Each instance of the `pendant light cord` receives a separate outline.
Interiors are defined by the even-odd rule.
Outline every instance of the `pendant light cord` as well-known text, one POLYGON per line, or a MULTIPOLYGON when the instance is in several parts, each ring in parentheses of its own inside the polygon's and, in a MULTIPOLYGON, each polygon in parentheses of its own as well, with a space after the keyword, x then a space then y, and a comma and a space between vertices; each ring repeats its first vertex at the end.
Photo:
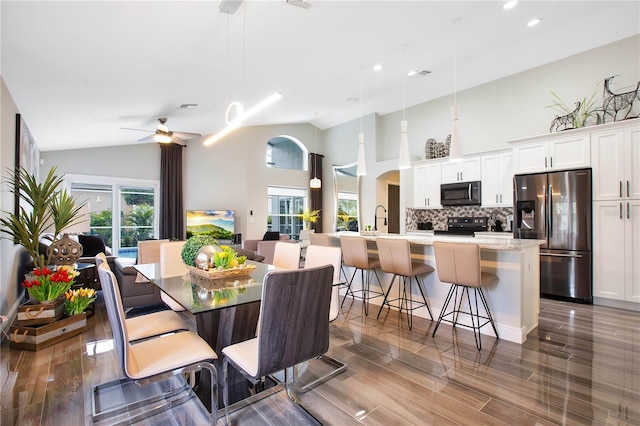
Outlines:
POLYGON ((363 133, 363 84, 363 80, 362 69, 361 67, 360 76, 360 113, 361 117, 360 118, 360 133, 363 133))
MULTIPOLYGON (((403 74, 403 78, 402 83, 403 83, 402 87, 403 93, 403 120, 407 121, 406 120, 405 111, 405 95, 406 74, 407 73, 403 74)), ((406 45, 407 44, 403 45, 403 52, 402 50, 403 59, 402 57, 403 63, 403 72, 406 71, 406 67, 405 54, 406 45)))
POLYGON ((456 24, 458 20, 459 19, 455 19, 452 21, 453 25, 453 69, 454 91, 454 106, 457 106, 457 79, 456 48, 456 24))

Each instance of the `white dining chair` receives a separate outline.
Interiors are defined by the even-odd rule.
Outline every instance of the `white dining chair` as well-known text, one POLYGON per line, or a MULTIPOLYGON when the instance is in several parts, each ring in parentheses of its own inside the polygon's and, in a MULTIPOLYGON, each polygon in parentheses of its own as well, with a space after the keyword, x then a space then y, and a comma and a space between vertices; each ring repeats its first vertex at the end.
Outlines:
POLYGON ((299 269, 301 248, 299 244, 283 242, 277 242, 275 245, 273 263, 274 266, 285 269, 299 269))

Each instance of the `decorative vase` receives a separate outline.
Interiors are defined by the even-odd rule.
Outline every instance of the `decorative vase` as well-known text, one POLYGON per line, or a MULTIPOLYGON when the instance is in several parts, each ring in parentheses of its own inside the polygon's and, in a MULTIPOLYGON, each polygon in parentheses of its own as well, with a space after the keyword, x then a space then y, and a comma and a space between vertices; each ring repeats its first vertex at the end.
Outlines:
POLYGON ((61 238, 52 243, 52 254, 51 261, 57 265, 71 265, 77 262, 78 259, 82 256, 83 248, 80 243, 70 238, 68 234, 65 233, 61 238))

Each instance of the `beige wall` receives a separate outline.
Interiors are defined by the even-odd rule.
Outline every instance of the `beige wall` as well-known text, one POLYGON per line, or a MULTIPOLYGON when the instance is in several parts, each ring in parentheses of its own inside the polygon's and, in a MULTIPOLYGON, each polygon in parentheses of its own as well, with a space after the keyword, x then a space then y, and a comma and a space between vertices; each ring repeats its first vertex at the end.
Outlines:
MULTIPOLYGON (((4 81, 0 78, 0 162, 2 191, 0 191, 0 210, 4 211, 13 212, 14 206, 13 196, 7 189, 6 179, 8 171, 13 170, 15 163, 15 116, 18 111, 13 99, 6 87, 4 81)), ((16 312, 18 301, 17 283, 15 278, 17 273, 16 254, 19 247, 13 244, 12 239, 7 239, 3 233, 0 242, 0 314, 10 316, 16 312)))

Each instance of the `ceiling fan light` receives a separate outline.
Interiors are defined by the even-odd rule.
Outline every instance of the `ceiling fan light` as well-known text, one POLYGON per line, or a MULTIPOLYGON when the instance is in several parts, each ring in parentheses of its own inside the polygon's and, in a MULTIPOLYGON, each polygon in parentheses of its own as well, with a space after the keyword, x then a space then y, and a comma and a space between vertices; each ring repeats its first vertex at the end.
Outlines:
POLYGON ((154 136, 154 141, 158 143, 171 143, 172 141, 171 135, 167 133, 157 132, 154 136))

